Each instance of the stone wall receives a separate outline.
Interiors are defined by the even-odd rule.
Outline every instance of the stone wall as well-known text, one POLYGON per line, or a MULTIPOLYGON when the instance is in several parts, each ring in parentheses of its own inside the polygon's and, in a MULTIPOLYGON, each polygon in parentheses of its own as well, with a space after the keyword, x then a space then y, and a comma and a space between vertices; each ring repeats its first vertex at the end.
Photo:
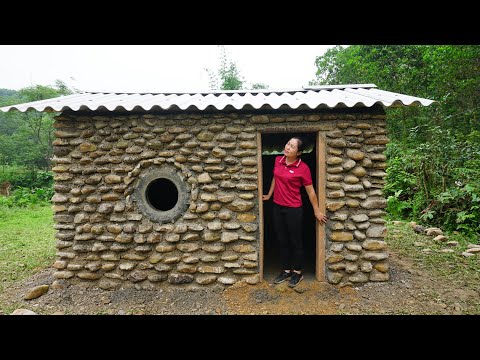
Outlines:
POLYGON ((58 251, 55 264, 57 283, 63 281, 88 283, 105 289, 132 286, 139 288, 154 288, 171 284, 229 285, 239 281, 255 284, 259 281, 259 229, 257 168, 257 132, 281 132, 322 131, 326 137, 327 185, 326 192, 329 221, 327 232, 327 278, 330 283, 340 284, 388 280, 387 253, 383 239, 386 231, 383 218, 386 202, 382 195, 385 162, 384 149, 387 142, 383 108, 332 113, 328 111, 304 114, 271 113, 267 114, 134 114, 64 113, 56 118, 54 149, 55 194, 52 198, 58 251), (133 195, 144 172, 155 169, 171 168, 188 184, 189 205, 186 211, 172 223, 159 224, 141 212, 133 195))

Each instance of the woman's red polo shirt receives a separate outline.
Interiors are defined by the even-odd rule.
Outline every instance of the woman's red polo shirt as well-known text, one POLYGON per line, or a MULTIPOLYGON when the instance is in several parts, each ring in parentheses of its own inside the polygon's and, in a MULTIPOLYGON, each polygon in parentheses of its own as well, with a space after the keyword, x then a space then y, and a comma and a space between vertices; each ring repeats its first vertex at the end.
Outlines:
POLYGON ((297 208, 302 206, 302 202, 300 190, 302 186, 307 186, 312 184, 312 179, 310 170, 307 164, 305 164, 300 158, 295 163, 286 166, 286 156, 276 156, 273 172, 275 182, 275 186, 273 198, 273 202, 279 205, 289 207, 293 207, 297 208))

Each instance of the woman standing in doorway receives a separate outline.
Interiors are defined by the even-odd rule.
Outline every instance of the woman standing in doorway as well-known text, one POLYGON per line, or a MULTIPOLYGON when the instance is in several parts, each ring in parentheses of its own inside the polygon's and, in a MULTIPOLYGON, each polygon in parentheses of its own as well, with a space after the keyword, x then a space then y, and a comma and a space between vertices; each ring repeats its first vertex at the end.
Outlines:
POLYGON ((279 246, 283 270, 274 280, 275 285, 290 279, 288 287, 294 287, 302 280, 303 256, 302 221, 303 213, 302 200, 300 190, 304 186, 313 208, 316 219, 322 224, 326 223, 328 217, 319 210, 317 198, 312 182, 310 168, 299 157, 304 148, 304 141, 298 137, 292 137, 285 146, 283 156, 277 156, 275 160, 272 182, 268 194, 263 196, 263 200, 269 200, 273 193, 273 223, 279 246))

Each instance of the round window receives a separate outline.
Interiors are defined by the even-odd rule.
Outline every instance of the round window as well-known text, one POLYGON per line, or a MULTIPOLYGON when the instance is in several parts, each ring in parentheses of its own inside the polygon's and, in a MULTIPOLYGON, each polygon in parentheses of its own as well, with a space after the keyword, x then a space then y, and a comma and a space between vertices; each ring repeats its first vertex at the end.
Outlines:
POLYGON ((166 168, 149 168, 145 173, 140 175, 134 194, 134 198, 141 212, 148 217, 153 220, 160 223, 173 222, 185 212, 188 206, 188 196, 189 190, 186 183, 181 178, 174 169, 166 168))

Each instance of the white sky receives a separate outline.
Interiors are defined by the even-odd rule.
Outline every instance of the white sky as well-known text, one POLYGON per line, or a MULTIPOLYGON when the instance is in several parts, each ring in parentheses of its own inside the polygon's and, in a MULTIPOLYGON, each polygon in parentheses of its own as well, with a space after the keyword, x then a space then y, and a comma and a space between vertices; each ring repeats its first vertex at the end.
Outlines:
MULTIPOLYGON (((32 85, 53 85, 56 79, 63 80, 68 86, 83 91, 135 92, 209 91, 208 73, 203 69, 208 68, 216 72, 219 67, 220 49, 215 45, 79 45, 0 45, 0 88, 17 90, 32 85)), ((314 63, 317 56, 323 55, 326 50, 335 45, 225 45, 228 59, 236 63, 241 76, 246 80, 248 86, 254 83, 265 83, 272 89, 300 88, 307 85, 309 80, 314 79, 316 70, 314 63)))

